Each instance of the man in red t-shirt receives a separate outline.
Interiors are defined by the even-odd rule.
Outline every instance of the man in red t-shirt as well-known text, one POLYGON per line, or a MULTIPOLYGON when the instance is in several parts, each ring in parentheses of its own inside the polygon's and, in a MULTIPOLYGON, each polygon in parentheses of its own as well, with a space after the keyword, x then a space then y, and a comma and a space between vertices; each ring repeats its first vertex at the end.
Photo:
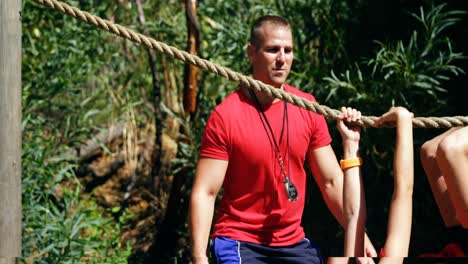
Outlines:
MULTIPOLYGON (((307 160, 329 208, 338 221, 343 224, 343 203, 342 199, 343 175, 335 155, 330 145, 331 139, 324 117, 296 106, 271 97, 264 93, 241 87, 215 108, 207 123, 202 141, 201 149, 191 196, 190 227, 193 263, 208 263, 206 252, 214 211, 215 199, 222 186, 223 195, 216 211, 216 220, 212 234, 214 254, 217 263, 283 263, 321 263, 322 260, 314 243, 306 239, 303 229, 300 224, 305 202, 306 176, 304 164, 307 160)), ((285 83, 293 61, 293 45, 291 29, 288 21, 278 16, 265 16, 257 20, 252 27, 250 43, 247 48, 248 57, 253 67, 253 78, 279 89, 315 101, 315 97, 285 83)), ((366 241, 369 254, 377 255, 370 242, 366 241)))

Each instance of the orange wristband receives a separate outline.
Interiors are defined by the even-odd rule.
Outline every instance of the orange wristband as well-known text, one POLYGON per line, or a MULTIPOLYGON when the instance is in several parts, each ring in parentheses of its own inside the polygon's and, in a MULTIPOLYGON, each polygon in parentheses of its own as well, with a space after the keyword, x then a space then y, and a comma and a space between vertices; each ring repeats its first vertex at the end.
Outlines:
POLYGON ((362 159, 359 157, 355 157, 357 158, 353 158, 344 160, 340 160, 340 166, 342 170, 355 167, 360 166, 363 164, 362 159))

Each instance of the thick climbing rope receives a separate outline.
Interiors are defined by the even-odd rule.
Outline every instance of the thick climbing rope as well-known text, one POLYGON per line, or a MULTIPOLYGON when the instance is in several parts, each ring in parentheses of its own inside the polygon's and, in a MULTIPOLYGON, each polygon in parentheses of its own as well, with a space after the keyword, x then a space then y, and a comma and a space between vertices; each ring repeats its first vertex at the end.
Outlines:
MULTIPOLYGON (((319 104, 275 88, 252 78, 218 65, 194 55, 153 39, 117 24, 86 12, 62 2, 54 0, 33 0, 36 2, 58 11, 94 26, 103 29, 116 35, 155 50, 159 52, 198 67, 206 71, 217 74, 230 81, 236 82, 243 86, 263 92, 271 96, 288 102, 308 110, 313 111, 326 117, 335 119, 339 116, 340 111, 319 104)), ((458 126, 468 126, 468 116, 455 116, 453 117, 416 117, 412 119, 413 127, 418 128, 448 128, 458 126)), ((359 125, 368 127, 371 126, 378 117, 374 116, 362 116, 359 125)))

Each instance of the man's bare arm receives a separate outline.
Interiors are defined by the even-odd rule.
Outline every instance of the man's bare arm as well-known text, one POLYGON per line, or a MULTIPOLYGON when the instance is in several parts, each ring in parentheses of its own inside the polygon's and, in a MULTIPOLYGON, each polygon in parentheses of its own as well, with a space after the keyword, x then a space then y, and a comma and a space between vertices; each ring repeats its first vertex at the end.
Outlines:
POLYGON ((193 186, 191 195, 190 208, 190 218, 189 222, 190 228, 191 246, 191 251, 193 263, 208 263, 207 254, 207 248, 214 212, 215 200, 224 180, 228 164, 229 161, 205 158, 201 158, 198 162, 193 186))

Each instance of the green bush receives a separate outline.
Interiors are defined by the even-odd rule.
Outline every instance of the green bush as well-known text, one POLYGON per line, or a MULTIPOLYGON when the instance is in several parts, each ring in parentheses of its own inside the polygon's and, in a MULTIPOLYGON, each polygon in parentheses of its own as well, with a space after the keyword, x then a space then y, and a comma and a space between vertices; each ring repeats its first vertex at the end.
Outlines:
POLYGON ((81 194, 82 188, 74 173, 74 164, 69 162, 49 163, 46 159, 51 142, 44 140, 40 126, 36 129, 23 132, 28 136, 28 140, 24 141, 22 158, 23 168, 22 188, 23 214, 22 256, 25 261, 30 259, 37 263, 124 263, 131 252, 131 246, 121 244, 119 225, 115 223, 109 212, 97 206, 95 202, 87 196, 81 194))
MULTIPOLYGON (((104 126, 119 119, 128 104, 134 105, 139 101, 126 99, 125 95, 135 96, 135 90, 126 91, 123 95, 111 89, 112 81, 124 83, 119 78, 128 77, 119 75, 121 70, 127 67, 128 61, 118 54, 120 41, 116 44, 106 45, 111 36, 57 12, 51 11, 31 1, 24 1, 22 16, 23 38, 23 53, 22 72, 23 80, 22 103, 23 109, 22 134, 22 173, 23 241, 22 251, 23 261, 33 261, 37 263, 125 263, 131 252, 131 245, 121 245, 120 232, 120 223, 116 222, 109 211, 97 205, 93 198, 82 194, 83 189, 74 172, 78 165, 77 160, 55 160, 51 159, 67 149, 80 145, 84 140, 104 126), (116 101, 115 96, 124 98, 116 101)), ((89 2, 87 3, 95 6, 90 10, 101 15, 109 9, 109 4, 89 2)))

